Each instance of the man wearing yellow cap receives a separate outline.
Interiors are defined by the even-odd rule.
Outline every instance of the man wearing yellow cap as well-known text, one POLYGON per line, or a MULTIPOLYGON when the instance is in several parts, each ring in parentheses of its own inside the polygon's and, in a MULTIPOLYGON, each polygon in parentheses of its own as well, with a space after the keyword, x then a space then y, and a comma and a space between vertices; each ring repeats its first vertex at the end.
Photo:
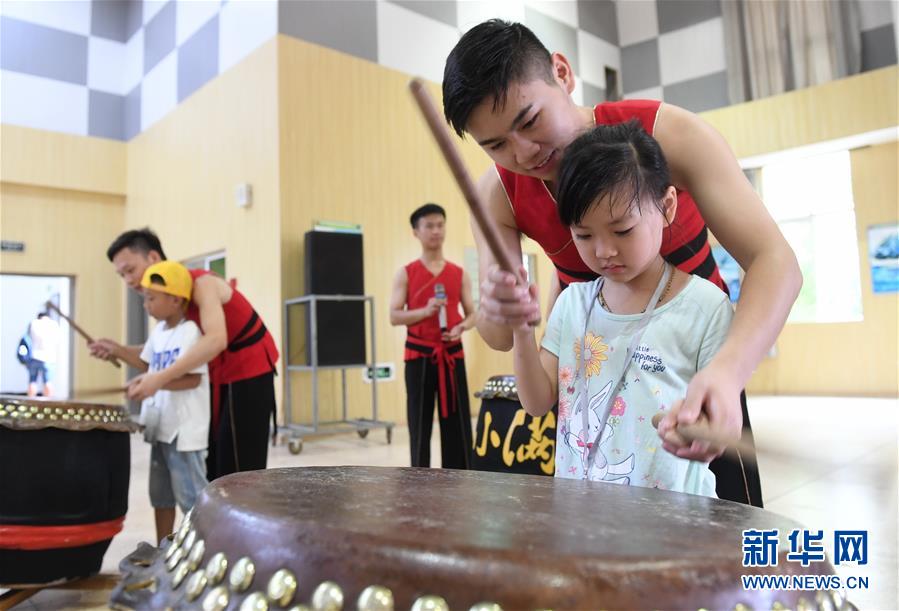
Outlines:
MULTIPOLYGON (((158 541, 173 530, 176 503, 185 514, 194 504, 199 493, 207 484, 205 460, 209 433, 209 386, 207 365, 203 364, 165 385, 142 402, 140 420, 144 427, 144 438, 151 446, 149 485, 150 499, 154 509, 158 541)), ((122 354, 130 364, 141 371, 157 372, 168 368, 195 344, 201 336, 199 327, 185 316, 192 292, 193 280, 188 270, 176 261, 162 261, 147 267, 139 284, 144 288, 144 307, 157 322, 137 359, 132 353, 122 354)))

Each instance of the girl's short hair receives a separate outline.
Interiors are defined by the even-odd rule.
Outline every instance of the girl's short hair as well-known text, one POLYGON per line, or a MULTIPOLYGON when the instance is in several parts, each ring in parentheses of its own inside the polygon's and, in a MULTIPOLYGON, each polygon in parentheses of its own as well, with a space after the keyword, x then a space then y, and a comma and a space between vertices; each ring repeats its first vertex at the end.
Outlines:
POLYGON ((663 212, 660 202, 671 183, 669 170, 663 153, 657 141, 647 133, 636 119, 624 123, 597 126, 574 140, 566 149, 561 164, 557 189, 558 214, 562 222, 567 226, 579 224, 587 213, 602 199, 615 194, 626 199, 630 206, 639 206, 641 201, 650 200, 663 212))

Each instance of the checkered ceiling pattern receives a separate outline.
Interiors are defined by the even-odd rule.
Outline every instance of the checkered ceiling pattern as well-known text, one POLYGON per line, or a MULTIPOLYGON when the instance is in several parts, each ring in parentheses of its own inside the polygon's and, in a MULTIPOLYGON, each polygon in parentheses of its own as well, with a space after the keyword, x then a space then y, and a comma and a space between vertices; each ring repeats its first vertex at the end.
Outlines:
MULTIPOLYGON (((620 0, 616 3, 621 59, 621 70, 624 97, 659 99, 698 112, 731 104, 728 95, 724 31, 721 2, 731 0, 620 0)), ((862 32, 862 71, 896 64, 897 41, 894 27, 896 3, 890 0, 858 0, 862 32)))
MULTIPOLYGON (((498 17, 526 23, 551 50, 565 53, 577 73, 576 101, 589 105, 606 99, 606 69, 616 71, 624 97, 655 97, 698 111, 728 104, 720 0, 60 0, 3 0, 0 4, 0 119, 5 123, 127 141, 159 120, 194 92, 279 32, 412 74, 440 82, 445 57, 463 32, 487 18, 498 17)), ((895 18, 890 0, 862 0, 862 20, 866 69, 896 63, 895 18)))

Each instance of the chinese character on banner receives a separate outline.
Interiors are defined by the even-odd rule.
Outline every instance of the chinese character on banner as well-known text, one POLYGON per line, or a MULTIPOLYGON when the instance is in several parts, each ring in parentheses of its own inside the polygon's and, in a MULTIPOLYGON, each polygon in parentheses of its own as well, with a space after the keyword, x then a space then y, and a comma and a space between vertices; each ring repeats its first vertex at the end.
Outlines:
POLYGON ((822 562, 826 559, 823 542, 824 534, 821 530, 815 532, 804 530, 794 529, 789 536, 790 546, 790 552, 786 556, 789 561, 797 561, 801 562, 802 566, 807 567, 812 562, 822 562), (803 535, 800 541, 800 533, 803 535))
POLYGON ((838 530, 834 532, 834 564, 837 565, 848 562, 854 562, 860 565, 866 565, 868 560, 867 539, 868 535, 868 531, 844 531, 838 530))
POLYGON ((743 531, 743 566, 758 566, 762 567, 771 566, 777 566, 778 560, 777 550, 779 529, 761 530, 750 529, 743 531))

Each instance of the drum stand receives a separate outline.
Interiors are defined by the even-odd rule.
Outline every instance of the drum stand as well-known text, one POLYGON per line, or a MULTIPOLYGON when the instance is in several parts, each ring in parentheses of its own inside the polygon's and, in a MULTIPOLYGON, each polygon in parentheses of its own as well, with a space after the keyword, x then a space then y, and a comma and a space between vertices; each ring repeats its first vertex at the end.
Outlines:
POLYGON ((86 592, 103 592, 103 601, 96 603, 101 606, 106 604, 112 591, 121 579, 120 575, 108 574, 98 574, 93 576, 51 585, 4 590, 0 595, 0 611, 6 611, 23 602, 46 589, 71 590, 86 592))

